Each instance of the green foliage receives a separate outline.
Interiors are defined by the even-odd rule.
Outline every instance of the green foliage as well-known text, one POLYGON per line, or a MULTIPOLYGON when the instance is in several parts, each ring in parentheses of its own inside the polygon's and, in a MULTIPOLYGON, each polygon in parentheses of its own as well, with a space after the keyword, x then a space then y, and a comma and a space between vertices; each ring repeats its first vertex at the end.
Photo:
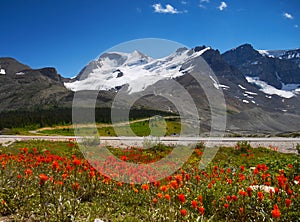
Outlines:
POLYGON ((247 141, 240 141, 238 142, 237 143, 235 147, 236 149, 239 153, 246 153, 251 147, 250 143, 247 141))
MULTIPOLYGON (((26 128, 34 126, 35 129, 37 125, 39 127, 62 125, 68 125, 72 123, 72 108, 57 108, 53 107, 53 108, 45 110, 35 109, 37 110, 23 110, 3 112, 0 113, 0 130, 6 128, 26 128)), ((175 115, 167 112, 145 109, 146 110, 136 109, 131 109, 129 117, 130 120, 143 118, 157 115, 164 116, 170 116, 175 115)), ((111 108, 95 108, 95 118, 96 122, 103 123, 111 123, 111 108)), ((79 122, 89 120, 91 119, 90 116, 84 116, 85 112, 87 114, 90 112, 86 112, 84 108, 78 110, 83 116, 80 117, 83 119, 78 119, 79 122)), ((125 121, 120 118, 116 121, 125 121)), ((86 123, 90 123, 89 121, 86 123)))
MULTIPOLYGON (((300 181, 299 155, 291 154, 283 154, 267 148, 252 148, 245 144, 246 152, 238 152, 235 147, 221 147, 210 165, 204 170, 197 168, 205 148, 203 143, 199 143, 188 161, 170 177, 148 184, 126 184, 112 179, 95 170, 81 155, 77 144, 73 141, 56 142, 36 141, 21 141, 14 143, 7 147, 0 146, 0 218, 1 222, 6 217, 11 221, 93 221, 98 218, 104 221, 295 221, 299 219, 300 194, 299 185, 295 181, 300 181), (272 193, 262 190, 252 190, 250 195, 246 190, 252 185, 262 185, 268 187, 278 188, 278 192, 272 193), (273 218, 272 213, 275 203, 280 211, 280 218, 273 218), (46 179, 41 182, 41 174, 45 174, 46 179), (291 200, 291 206, 286 204, 287 199, 291 200), (181 213, 182 209, 186 209, 186 216, 181 213), (199 207, 203 207, 205 214, 201 213, 199 207), (178 195, 184 195, 184 200, 179 199, 178 195), (259 192, 263 193, 263 198, 259 199, 259 192), (196 201, 197 207, 193 207, 192 201, 196 201), (245 195, 241 195, 241 191, 246 191, 245 195), (165 195, 170 195, 168 200, 165 195)), ((122 149, 110 147, 109 150, 118 158, 131 163, 138 163, 144 165, 155 162, 168 155, 175 148, 158 143, 149 149, 133 148, 122 149)), ((115 170, 120 166, 116 163, 105 166, 115 170)), ((89 140, 89 145, 94 144, 95 140, 89 140)))
MULTIPOLYGON (((99 136, 117 136, 116 131, 117 129, 118 135, 119 136, 132 136, 127 125, 120 124, 119 126, 115 126, 115 128, 111 126, 108 126, 98 127, 98 132, 99 136)), ((147 120, 143 120, 139 121, 135 120, 134 122, 130 123, 130 128, 135 135, 138 136, 149 136, 151 132, 149 125, 149 121, 147 120)), ((166 119, 166 134, 161 136, 169 136, 175 134, 179 134, 181 129, 180 121, 178 119, 174 119, 170 118, 171 119, 166 119)), ((48 135, 56 135, 73 136, 74 134, 74 129, 69 127, 62 127, 50 129, 40 130, 39 133, 42 133, 48 135)), ((83 127, 82 130, 84 129, 83 127)))

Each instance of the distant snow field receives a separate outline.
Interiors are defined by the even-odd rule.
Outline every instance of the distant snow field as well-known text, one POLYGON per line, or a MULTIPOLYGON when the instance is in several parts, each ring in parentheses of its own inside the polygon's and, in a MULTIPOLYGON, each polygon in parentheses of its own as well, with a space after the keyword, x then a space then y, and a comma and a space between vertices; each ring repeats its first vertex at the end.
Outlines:
MULTIPOLYGON (((259 80, 259 78, 255 77, 246 77, 246 80, 250 83, 257 85, 260 89, 260 90, 266 94, 271 95, 277 95, 283 98, 291 98, 295 96, 299 91, 300 90, 296 88, 300 85, 298 84, 293 84, 283 85, 282 89, 278 89, 272 86, 267 84, 266 82, 259 80)), ((266 97, 269 98, 271 97, 266 97)))
POLYGON ((5 75, 6 74, 6 70, 1 68, 0 70, 0 74, 5 75))

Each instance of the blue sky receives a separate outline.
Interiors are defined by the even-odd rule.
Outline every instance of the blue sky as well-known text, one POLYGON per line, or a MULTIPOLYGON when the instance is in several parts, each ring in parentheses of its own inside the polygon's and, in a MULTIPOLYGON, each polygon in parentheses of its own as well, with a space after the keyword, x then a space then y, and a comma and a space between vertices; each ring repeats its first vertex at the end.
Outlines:
POLYGON ((90 61, 109 48, 126 41, 143 38, 162 38, 178 42, 191 47, 198 45, 206 45, 218 49, 223 52, 244 43, 251 43, 256 49, 288 49, 300 47, 300 0, 226 0, 222 1, 216 0, 133 0, 1 0, 0 9, 0 57, 10 56, 34 68, 39 68, 49 66, 57 68, 58 72, 66 77, 74 76, 90 61))

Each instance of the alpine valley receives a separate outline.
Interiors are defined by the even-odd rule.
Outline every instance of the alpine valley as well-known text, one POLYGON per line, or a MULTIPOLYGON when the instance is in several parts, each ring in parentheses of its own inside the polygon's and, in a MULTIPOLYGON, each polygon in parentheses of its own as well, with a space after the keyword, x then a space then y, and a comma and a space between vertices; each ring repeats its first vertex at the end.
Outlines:
MULTIPOLYGON (((204 46, 198 46, 192 49, 180 48, 168 56, 159 59, 155 59, 138 51, 134 51, 130 53, 118 52, 107 52, 89 63, 76 77, 71 79, 63 77, 53 68, 32 69, 12 58, 0 58, 0 129, 14 126, 19 123, 28 123, 33 119, 37 119, 41 125, 49 125, 64 122, 71 122, 72 112, 72 103, 75 92, 88 99, 90 94, 97 92, 97 109, 107 110, 108 115, 115 97, 121 89, 129 95, 137 95, 138 99, 131 108, 140 112, 139 116, 151 115, 157 111, 166 114, 176 114, 178 111, 174 105, 160 94, 165 93, 178 99, 182 89, 176 85, 182 85, 195 102, 199 114, 202 132, 208 132, 210 128, 211 113, 210 106, 205 91, 192 75, 207 75, 205 86, 223 93, 226 103, 226 112, 227 116, 226 131, 228 135, 273 135, 300 132, 300 49, 286 50, 256 50, 249 44, 245 44, 222 54, 217 50, 204 46), (200 64, 204 60, 209 66, 215 75, 211 75, 203 70, 200 64)), ((179 99, 179 105, 189 109, 188 103, 179 99)))

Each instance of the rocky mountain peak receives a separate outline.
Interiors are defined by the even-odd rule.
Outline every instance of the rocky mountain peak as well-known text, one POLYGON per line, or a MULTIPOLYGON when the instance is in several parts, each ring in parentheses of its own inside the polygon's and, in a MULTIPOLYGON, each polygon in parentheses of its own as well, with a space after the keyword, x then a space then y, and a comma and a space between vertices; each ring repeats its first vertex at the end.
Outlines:
POLYGON ((266 56, 256 50, 249 44, 245 44, 240 46, 235 49, 227 51, 222 56, 225 61, 231 65, 236 67, 246 76, 254 77, 266 82, 278 89, 282 89, 283 86, 287 84, 295 84, 300 83, 300 69, 297 64, 290 61, 272 57, 266 56))

